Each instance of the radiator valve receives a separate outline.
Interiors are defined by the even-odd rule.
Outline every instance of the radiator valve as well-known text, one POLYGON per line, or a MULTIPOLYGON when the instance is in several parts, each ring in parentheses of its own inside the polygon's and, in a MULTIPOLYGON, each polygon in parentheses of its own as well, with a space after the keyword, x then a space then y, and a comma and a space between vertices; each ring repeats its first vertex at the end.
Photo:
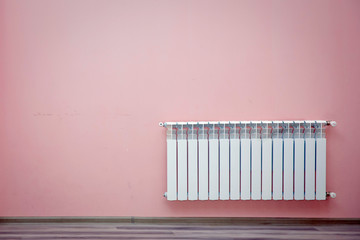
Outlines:
POLYGON ((330 126, 335 127, 337 125, 336 121, 327 121, 327 125, 332 125, 330 126))
POLYGON ((334 192, 327 192, 326 195, 331 197, 332 198, 336 198, 336 193, 334 192))

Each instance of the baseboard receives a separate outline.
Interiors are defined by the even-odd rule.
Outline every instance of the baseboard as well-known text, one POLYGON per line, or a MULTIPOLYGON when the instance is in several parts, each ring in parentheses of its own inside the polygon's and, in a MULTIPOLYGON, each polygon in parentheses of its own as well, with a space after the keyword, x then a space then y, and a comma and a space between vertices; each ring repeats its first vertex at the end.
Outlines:
POLYGON ((173 217, 175 218, 169 217, 0 217, 0 223, 108 223, 137 224, 195 224, 218 225, 320 225, 349 224, 360 224, 360 218, 284 218, 255 218, 233 217, 173 217))

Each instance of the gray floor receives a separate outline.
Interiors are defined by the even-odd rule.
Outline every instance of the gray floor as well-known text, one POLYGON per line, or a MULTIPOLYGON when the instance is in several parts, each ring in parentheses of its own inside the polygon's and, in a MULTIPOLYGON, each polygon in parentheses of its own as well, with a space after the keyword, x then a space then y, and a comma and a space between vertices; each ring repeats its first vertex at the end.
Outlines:
POLYGON ((231 225, 223 226, 213 225, 182 224, 176 225, 145 224, 85 223, 80 224, 78 223, 15 223, 0 223, 0 239, 6 239, 10 240, 21 239, 225 239, 251 239, 255 240, 266 239, 287 239, 289 240, 302 239, 351 240, 360 239, 360 225, 303 225, 299 226, 293 225, 231 225))

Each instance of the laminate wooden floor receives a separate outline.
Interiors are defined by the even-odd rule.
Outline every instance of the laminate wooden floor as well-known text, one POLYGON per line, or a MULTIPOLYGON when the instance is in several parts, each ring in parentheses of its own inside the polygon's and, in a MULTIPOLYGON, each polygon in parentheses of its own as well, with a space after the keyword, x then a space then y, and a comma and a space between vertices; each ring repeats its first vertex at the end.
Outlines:
POLYGON ((0 239, 14 240, 23 239, 37 239, 41 240, 48 239, 145 239, 217 239, 221 240, 238 239, 250 239, 254 240, 267 239, 283 239, 290 240, 311 239, 318 240, 322 239, 331 240, 356 240, 360 239, 360 225, 234 225, 218 226, 191 224, 168 225, 164 224, 130 224, 108 223, 8 223, 0 223, 0 239))

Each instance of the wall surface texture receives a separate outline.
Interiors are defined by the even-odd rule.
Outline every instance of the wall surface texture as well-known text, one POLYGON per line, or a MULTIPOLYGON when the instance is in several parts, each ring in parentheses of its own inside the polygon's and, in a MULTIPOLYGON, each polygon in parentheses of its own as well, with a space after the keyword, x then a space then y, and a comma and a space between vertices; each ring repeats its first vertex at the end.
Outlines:
POLYGON ((223 1, 176 1, 158 0, 154 1, 66 0, 61 1, 35 0, 28 1, 0 0, 0 216, 138 216, 155 217, 206 216, 229 217, 309 217, 360 218, 360 150, 359 143, 360 129, 357 125, 360 117, 360 1, 223 1), (169 202, 162 196, 166 189, 166 150, 165 129, 157 126, 160 121, 215 120, 292 120, 311 119, 336 120, 339 126, 328 129, 327 190, 337 192, 337 198, 324 201, 225 201, 169 202))

